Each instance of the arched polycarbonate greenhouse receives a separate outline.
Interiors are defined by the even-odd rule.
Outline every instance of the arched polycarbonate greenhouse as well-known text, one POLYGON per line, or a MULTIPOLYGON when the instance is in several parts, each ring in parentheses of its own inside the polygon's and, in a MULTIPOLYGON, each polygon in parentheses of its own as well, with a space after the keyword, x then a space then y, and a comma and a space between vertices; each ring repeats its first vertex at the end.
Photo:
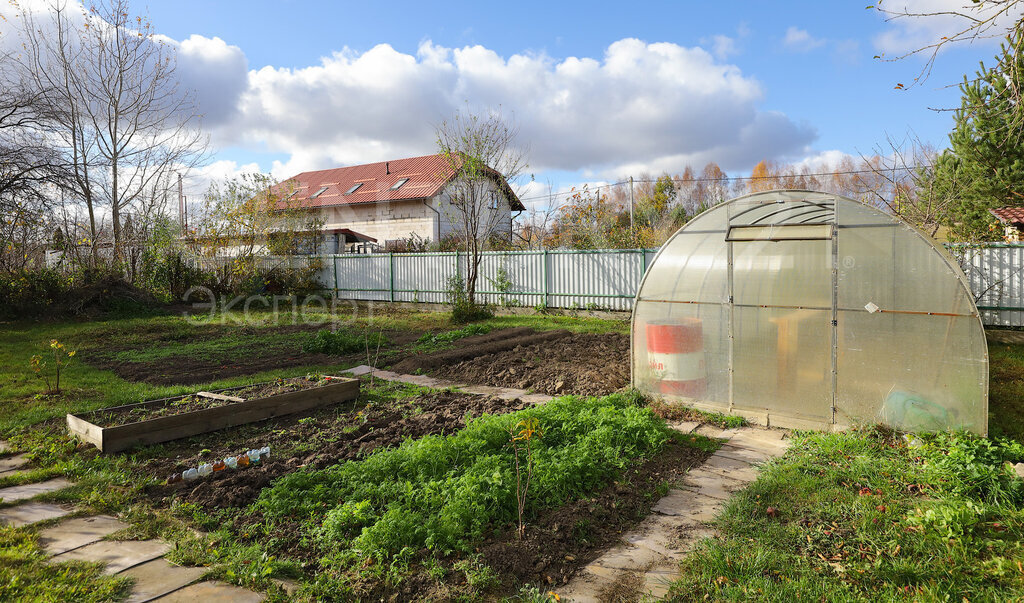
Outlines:
POLYGON ((854 424, 881 423, 908 430, 964 429, 987 434, 988 354, 983 327, 965 276, 956 262, 927 236, 887 213, 844 197, 811 191, 771 191, 739 197, 706 211, 675 233, 661 248, 640 285, 633 314, 632 365, 633 385, 646 392, 687 402, 699 408, 739 414, 765 424, 805 428, 845 428, 854 424))

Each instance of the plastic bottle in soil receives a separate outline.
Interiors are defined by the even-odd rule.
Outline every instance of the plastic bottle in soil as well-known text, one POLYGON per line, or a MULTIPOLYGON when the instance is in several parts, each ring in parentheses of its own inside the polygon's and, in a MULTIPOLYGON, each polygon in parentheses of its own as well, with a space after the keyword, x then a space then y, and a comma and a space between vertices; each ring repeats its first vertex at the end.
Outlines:
POLYGON ((217 472, 222 471, 226 469, 226 464, 221 460, 217 460, 212 463, 212 468, 213 472, 217 472))
POLYGON ((199 475, 197 469, 191 468, 182 473, 182 478, 186 481, 192 481, 198 479, 199 475))
POLYGON ((230 469, 238 469, 238 459, 233 456, 224 458, 224 464, 230 469))
POLYGON ((181 473, 174 473, 167 478, 167 484, 174 484, 182 481, 183 479, 181 473))
POLYGON ((213 471, 212 465, 209 463, 202 463, 198 468, 198 475, 204 477, 210 475, 213 471))
POLYGON ((259 451, 259 452, 261 459, 265 460, 269 458, 270 454, 270 447, 268 446, 263 446, 259 451))
POLYGON ((250 460, 247 454, 243 454, 237 457, 237 464, 238 468, 244 468, 250 466, 250 460))
POLYGON ((260 451, 256 449, 248 450, 248 456, 251 462, 255 464, 260 462, 260 451))

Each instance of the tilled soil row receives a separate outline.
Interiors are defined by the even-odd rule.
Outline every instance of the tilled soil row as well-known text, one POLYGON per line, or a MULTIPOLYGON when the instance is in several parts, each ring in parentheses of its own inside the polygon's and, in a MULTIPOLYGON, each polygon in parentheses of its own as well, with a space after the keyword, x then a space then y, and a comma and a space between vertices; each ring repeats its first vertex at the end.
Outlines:
MULTIPOLYGON (((518 328, 514 329, 505 329, 479 336, 470 337, 456 342, 456 349, 409 357, 395 364, 391 370, 400 373, 414 374, 419 371, 430 371, 444 366, 487 355, 508 351, 518 347, 541 344, 547 344, 571 335, 570 331, 560 330, 536 333, 529 329, 518 328), (486 340, 475 340, 476 337, 486 337, 486 340)), ((474 384, 482 384, 485 382, 474 382, 474 384)))
POLYGON ((429 371, 432 375, 457 382, 531 390, 551 395, 608 395, 628 385, 630 377, 629 364, 629 338, 624 334, 568 334, 552 340, 530 340, 526 338, 510 341, 505 349, 472 356, 438 365, 429 371))

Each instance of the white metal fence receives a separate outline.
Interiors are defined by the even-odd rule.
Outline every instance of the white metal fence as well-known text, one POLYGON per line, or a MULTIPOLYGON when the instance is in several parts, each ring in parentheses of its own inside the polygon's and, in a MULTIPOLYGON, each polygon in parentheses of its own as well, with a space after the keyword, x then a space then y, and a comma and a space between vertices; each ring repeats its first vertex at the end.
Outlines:
POLYGON ((991 326, 1024 326, 1024 244, 988 244, 983 246, 950 245, 949 250, 959 261, 967 276, 984 324, 991 326))
MULTIPOLYGON (((629 310, 644 273, 657 250, 628 250, 541 251, 487 252, 483 254, 477 286, 480 301, 506 305, 625 310, 629 310)), ((445 301, 445 287, 449 276, 466 276, 468 257, 463 253, 404 253, 398 254, 348 255, 324 256, 323 285, 342 299, 440 303, 445 301)))
MULTIPOLYGON (((630 310, 642 277, 657 251, 653 249, 633 250, 530 251, 484 252, 477 287, 480 300, 495 304, 568 308, 630 310)), ((446 253, 346 254, 321 256, 323 263, 320 281, 325 289, 342 299, 385 301, 445 303, 445 285, 450 276, 466 274, 468 258, 465 253, 446 253)), ((949 250, 959 261, 967 276, 985 324, 993 326, 1024 326, 1024 244, 990 244, 983 246, 949 246, 949 250)), ((266 266, 308 261, 307 256, 262 258, 266 266)), ((221 267, 232 258, 202 258, 199 264, 206 269, 221 267)))

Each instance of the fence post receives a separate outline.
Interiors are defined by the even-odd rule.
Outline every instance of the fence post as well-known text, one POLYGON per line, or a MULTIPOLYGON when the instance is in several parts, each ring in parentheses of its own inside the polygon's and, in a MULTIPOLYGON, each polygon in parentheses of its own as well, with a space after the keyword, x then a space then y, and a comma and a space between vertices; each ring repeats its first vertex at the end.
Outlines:
POLYGON ((389 252, 389 270, 390 284, 389 288, 390 296, 390 301, 393 302, 395 301, 395 284, 394 273, 394 252, 389 252))
POLYGON ((548 249, 543 250, 542 263, 542 268, 543 292, 544 296, 543 299, 544 307, 548 308, 548 295, 549 291, 548 280, 548 249))
POLYGON ((333 271, 334 293, 335 299, 339 298, 338 297, 338 276, 337 272, 338 268, 338 255, 333 255, 333 271))

